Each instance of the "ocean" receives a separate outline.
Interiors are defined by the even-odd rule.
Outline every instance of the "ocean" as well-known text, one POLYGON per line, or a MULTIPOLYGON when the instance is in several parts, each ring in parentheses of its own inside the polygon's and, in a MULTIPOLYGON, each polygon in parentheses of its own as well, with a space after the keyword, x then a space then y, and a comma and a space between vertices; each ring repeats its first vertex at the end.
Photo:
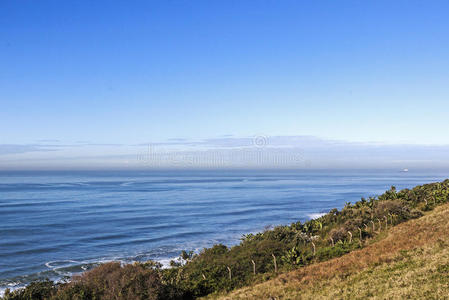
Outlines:
POLYGON ((206 171, 190 170, 173 171, 113 171, 65 172, 59 171, 35 172, 0 172, 0 290, 20 287, 34 280, 46 278, 57 280, 89 269, 103 262, 119 260, 125 263, 134 261, 157 260, 166 265, 183 250, 199 251, 214 244, 221 243, 229 246, 237 244, 243 234, 260 231, 270 226, 308 220, 328 211, 333 208, 342 208, 346 202, 354 202, 363 197, 379 195, 393 185, 400 189, 446 179, 449 172, 438 171, 358 170, 275 170, 214 170, 206 171))

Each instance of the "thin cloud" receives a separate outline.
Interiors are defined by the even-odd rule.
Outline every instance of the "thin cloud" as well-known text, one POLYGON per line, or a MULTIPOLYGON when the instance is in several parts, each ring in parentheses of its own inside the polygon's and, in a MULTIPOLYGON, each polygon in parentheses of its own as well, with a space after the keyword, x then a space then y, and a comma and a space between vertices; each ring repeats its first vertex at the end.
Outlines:
POLYGON ((40 139, 42 140, 38 140, 35 142, 40 143, 59 143, 62 141, 55 139, 40 139))
POLYGON ((0 144, 0 155, 17 154, 27 153, 34 152, 39 152, 54 151, 55 149, 50 146, 45 146, 33 144, 24 145, 12 144, 0 144))

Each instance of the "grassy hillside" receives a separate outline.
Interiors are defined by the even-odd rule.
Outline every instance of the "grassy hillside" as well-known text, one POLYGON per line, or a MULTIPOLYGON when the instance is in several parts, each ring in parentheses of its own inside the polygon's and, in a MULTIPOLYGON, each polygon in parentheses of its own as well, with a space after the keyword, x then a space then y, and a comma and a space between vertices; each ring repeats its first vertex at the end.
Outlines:
POLYGON ((338 258, 304 267, 263 283, 240 289, 224 296, 208 297, 222 300, 227 299, 365 299, 369 298, 386 299, 449 299, 449 204, 445 204, 426 214, 420 218, 403 223, 392 228, 382 234, 371 244, 363 249, 357 250, 338 258))

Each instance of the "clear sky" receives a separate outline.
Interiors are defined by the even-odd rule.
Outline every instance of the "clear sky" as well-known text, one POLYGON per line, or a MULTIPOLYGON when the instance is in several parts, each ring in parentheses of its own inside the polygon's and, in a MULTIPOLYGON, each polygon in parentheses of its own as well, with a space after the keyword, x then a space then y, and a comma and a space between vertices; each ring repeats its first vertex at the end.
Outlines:
POLYGON ((361 143, 439 145, 449 145, 449 1, 164 1, 31 1, 1 0, 0 5, 0 146, 0 151, 9 155, 47 144, 57 145, 100 144, 135 145, 178 138, 188 140, 208 139, 226 136, 240 137, 263 136, 311 136, 322 139, 361 143))

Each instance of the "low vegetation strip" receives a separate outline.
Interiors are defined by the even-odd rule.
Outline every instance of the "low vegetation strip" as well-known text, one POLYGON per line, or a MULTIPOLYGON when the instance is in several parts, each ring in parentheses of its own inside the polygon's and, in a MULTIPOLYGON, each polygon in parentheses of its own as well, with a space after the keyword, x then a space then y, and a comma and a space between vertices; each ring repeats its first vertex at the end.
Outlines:
POLYGON ((445 299, 449 298, 449 204, 444 204, 421 218, 403 223, 394 227, 371 244, 362 249, 354 251, 341 257, 308 266, 279 276, 275 279, 249 287, 240 289, 227 295, 213 297, 221 300, 230 299, 321 299, 331 298, 338 299, 365 299, 369 298, 390 299, 445 299))
POLYGON ((243 287, 260 283, 256 288, 248 288, 237 290, 227 299, 263 299, 267 297, 294 299, 298 294, 298 288, 322 280, 330 280, 336 276, 345 277, 376 264, 394 261, 398 251, 411 249, 437 240, 444 232, 447 236, 447 208, 445 204, 449 202, 449 179, 443 182, 428 184, 398 191, 393 187, 378 197, 363 198, 354 204, 348 203, 340 210, 334 209, 322 217, 302 223, 297 222, 287 226, 280 226, 259 233, 244 236, 240 244, 231 248, 222 245, 218 245, 205 249, 198 254, 183 251, 181 260, 171 262, 172 268, 162 270, 160 264, 151 261, 144 263, 122 266, 118 263, 106 264, 72 278, 70 282, 62 283, 54 283, 50 281, 36 282, 21 290, 5 293, 4 299, 131 299, 194 299, 208 295, 212 297, 243 287), (427 215, 419 220, 411 221, 427 213, 437 207, 431 218, 427 215))

